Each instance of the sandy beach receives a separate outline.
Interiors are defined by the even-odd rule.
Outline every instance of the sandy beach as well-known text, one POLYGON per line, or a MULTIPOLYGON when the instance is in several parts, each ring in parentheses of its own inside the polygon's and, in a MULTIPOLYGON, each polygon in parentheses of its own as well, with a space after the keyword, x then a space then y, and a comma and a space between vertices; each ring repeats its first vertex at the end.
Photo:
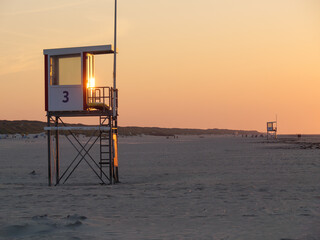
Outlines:
MULTIPOLYGON (((320 239, 320 150, 315 147, 303 148, 299 145, 286 142, 267 142, 265 138, 246 138, 230 136, 180 136, 176 139, 163 137, 142 136, 119 138, 120 184, 112 185, 100 185, 97 178, 84 161, 66 184, 55 187, 47 187, 47 147, 45 138, 27 140, 23 139, 0 139, 0 239, 232 239, 255 240, 259 239, 274 240, 310 240, 320 239)), ((61 168, 63 170, 76 153, 63 137, 61 143, 61 168)), ((315 138, 314 142, 320 142, 320 138, 315 138)))

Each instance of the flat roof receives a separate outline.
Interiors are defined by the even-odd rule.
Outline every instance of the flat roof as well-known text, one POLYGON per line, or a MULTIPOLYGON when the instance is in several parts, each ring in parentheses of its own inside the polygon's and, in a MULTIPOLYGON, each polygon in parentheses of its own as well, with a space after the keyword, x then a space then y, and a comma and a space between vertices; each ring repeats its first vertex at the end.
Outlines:
POLYGON ((111 44, 109 45, 105 45, 89 46, 77 47, 65 48, 45 49, 43 50, 43 54, 46 55, 61 55, 78 54, 84 52, 94 54, 105 54, 114 53, 114 50, 112 45, 111 44))

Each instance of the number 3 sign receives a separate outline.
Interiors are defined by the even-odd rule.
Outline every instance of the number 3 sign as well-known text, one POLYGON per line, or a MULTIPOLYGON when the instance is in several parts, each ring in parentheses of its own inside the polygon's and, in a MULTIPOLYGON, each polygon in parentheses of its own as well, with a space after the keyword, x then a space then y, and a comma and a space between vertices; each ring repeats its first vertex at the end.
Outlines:
POLYGON ((69 101, 69 92, 67 91, 63 91, 64 97, 63 95, 64 99, 61 101, 65 103, 69 101))

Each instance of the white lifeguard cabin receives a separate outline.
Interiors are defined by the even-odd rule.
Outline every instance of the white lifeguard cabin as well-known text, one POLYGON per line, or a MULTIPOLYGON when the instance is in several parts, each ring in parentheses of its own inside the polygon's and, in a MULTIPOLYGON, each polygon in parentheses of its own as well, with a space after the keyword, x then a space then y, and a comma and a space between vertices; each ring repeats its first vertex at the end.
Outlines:
POLYGON ((45 58, 45 110, 49 112, 77 112, 112 109, 111 95, 113 94, 110 87, 95 87, 94 60, 94 56, 100 54, 115 54, 112 45, 100 45, 98 46, 77 47, 54 49, 46 49, 43 51, 45 58))
POLYGON ((271 122, 267 122, 267 138, 268 140, 270 135, 271 136, 275 139, 277 139, 277 121, 273 121, 271 122))

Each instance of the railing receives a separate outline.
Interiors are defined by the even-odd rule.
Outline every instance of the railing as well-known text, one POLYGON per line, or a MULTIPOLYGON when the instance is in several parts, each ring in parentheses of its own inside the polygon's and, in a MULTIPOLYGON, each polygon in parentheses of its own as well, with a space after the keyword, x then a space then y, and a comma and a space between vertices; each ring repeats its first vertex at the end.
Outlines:
POLYGON ((89 108, 90 109, 106 111, 107 110, 112 110, 113 102, 114 96, 116 101, 116 105, 115 107, 117 113, 118 105, 118 90, 114 91, 113 88, 109 87, 91 87, 87 88, 87 104, 89 108))
POLYGON ((88 88, 87 89, 87 104, 90 109, 96 109, 106 111, 107 109, 111 109, 111 105, 112 101, 111 96, 111 88, 109 87, 90 87, 88 88))

